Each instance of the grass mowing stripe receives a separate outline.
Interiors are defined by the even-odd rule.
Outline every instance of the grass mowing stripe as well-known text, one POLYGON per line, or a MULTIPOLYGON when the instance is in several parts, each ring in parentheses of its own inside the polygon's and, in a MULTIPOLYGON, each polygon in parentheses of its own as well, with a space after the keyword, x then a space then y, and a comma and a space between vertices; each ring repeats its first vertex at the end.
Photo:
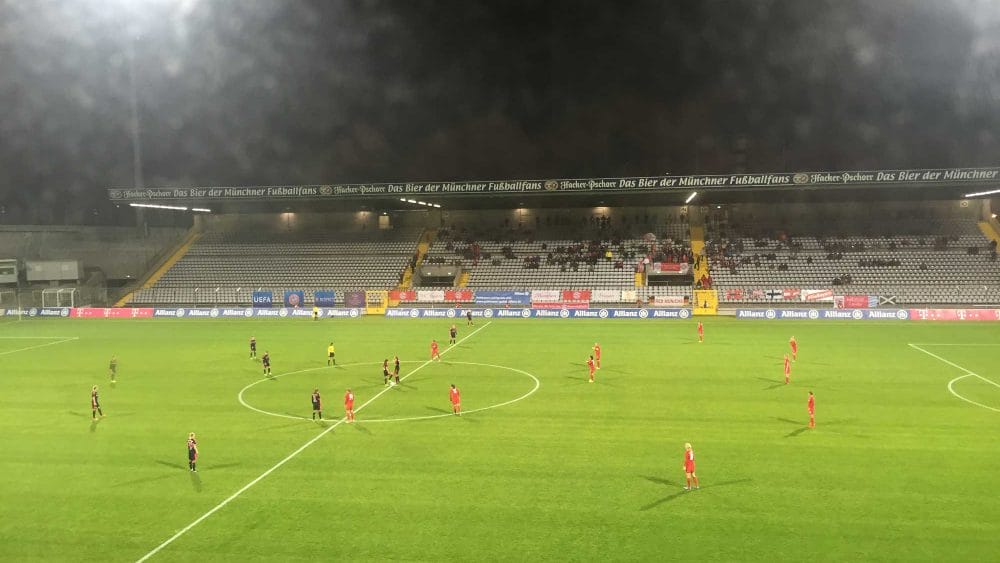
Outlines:
MULTIPOLYGON (((137 563, 144 562, 232 501, 316 442, 344 422, 346 418, 342 417, 334 424, 324 430, 241 488, 214 507, 137 560, 137 563)), ((387 387, 354 410, 360 411, 393 388, 387 387)), ((401 381, 406 379, 431 363, 432 359, 426 361, 401 378, 401 381)), ((457 342, 456 346, 490 325, 492 320, 457 342)), ((449 348, 440 353, 441 356, 455 348, 449 348)))

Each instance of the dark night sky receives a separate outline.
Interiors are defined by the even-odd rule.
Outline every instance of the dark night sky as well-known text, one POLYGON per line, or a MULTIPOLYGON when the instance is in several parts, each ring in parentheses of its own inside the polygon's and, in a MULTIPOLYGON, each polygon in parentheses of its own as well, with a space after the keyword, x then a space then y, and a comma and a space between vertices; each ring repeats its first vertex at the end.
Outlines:
POLYGON ((51 206, 58 221, 68 207, 106 205, 103 187, 133 185, 128 45, 133 45, 146 186, 280 184, 369 181, 576 177, 698 172, 812 170, 993 165, 1000 163, 1000 4, 986 0, 866 1, 839 0, 634 2, 519 1, 502 2, 452 1, 41 0, 0 2, 0 199, 8 211, 51 206))

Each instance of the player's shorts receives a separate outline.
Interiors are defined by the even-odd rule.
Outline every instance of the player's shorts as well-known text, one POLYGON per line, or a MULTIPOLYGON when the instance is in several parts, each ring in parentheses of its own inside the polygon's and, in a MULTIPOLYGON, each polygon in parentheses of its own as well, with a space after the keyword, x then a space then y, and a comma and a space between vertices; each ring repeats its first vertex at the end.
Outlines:
POLYGON ((328 352, 328 356, 329 358, 333 358, 335 357, 335 353, 330 352, 329 354, 328 352))
POLYGON ((317 402, 313 402, 312 405, 313 410, 321 410, 321 404, 317 402))
POLYGON ((189 461, 196 461, 197 458, 197 454, 196 450, 190 449, 188 451, 188 455, 189 461))
POLYGON ((256 344, 252 344, 251 343, 250 348, 252 351, 256 351, 256 344))
POLYGON ((347 403, 349 404, 345 404, 345 410, 350 411, 354 409, 354 407, 353 403, 347 403))
POLYGON ((397 368, 398 369, 394 369, 393 374, 396 376, 400 375, 399 374, 399 369, 397 368))
POLYGON ((455 407, 460 407, 460 402, 452 402, 452 406, 455 407))
POLYGON ((92 409, 96 409, 100 408, 100 406, 99 402, 92 402, 92 409))
POLYGON ((695 471, 695 465, 692 463, 687 463, 689 464, 685 464, 685 472, 688 473, 694 473, 695 471))

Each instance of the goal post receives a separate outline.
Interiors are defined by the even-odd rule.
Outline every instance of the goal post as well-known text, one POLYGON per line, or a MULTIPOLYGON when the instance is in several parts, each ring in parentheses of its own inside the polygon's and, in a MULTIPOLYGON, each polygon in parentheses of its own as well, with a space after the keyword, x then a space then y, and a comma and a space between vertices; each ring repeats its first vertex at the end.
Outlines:
POLYGON ((0 322, 21 320, 21 306, 19 296, 15 289, 0 289, 0 322))
POLYGON ((52 307, 56 308, 69 307, 75 307, 79 293, 77 288, 51 288, 42 290, 41 295, 41 306, 44 308, 52 307))

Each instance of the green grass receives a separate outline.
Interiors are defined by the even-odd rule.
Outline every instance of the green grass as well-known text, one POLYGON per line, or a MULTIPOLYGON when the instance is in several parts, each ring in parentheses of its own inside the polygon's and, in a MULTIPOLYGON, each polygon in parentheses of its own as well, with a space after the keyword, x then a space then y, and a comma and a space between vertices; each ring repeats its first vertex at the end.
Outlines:
MULTIPOLYGON (((360 320, 36 320, 0 324, 0 399, 4 456, 0 460, 0 559, 14 561, 55 560, 135 561, 335 423, 260 415, 239 404, 239 390, 261 379, 259 363, 247 359, 247 340, 252 333, 273 358, 275 377, 248 388, 243 397, 250 405, 290 417, 309 416, 309 392, 321 388, 329 416, 340 417, 343 389, 353 387, 359 406, 383 390, 380 361, 398 352, 410 377, 357 413, 357 425, 340 425, 154 556, 153 561, 484 560, 989 560, 1000 554, 1000 413, 964 402, 949 393, 947 383, 966 373, 906 345, 910 343, 990 344, 986 346, 924 346, 926 350, 1000 383, 1000 351, 995 324, 706 321, 706 343, 697 344, 692 322, 496 320, 433 364, 423 366, 431 336, 446 344, 447 321, 370 319, 360 320), (466 411, 517 399, 532 390, 535 382, 524 373, 457 362, 503 365, 533 374, 542 382, 537 392, 509 405, 459 417, 448 416, 447 385, 458 384, 466 411), (682 446, 694 444, 702 490, 683 492, 682 446), (793 333, 801 344, 791 386, 781 383, 781 358, 793 333), (605 349, 597 384, 587 384, 584 362, 595 340, 605 349), (201 457, 196 477, 187 472, 184 442, 188 431, 198 432, 201 457), (99 383, 107 418, 93 425, 89 410, 89 388, 99 383), (807 389, 817 393, 818 429, 805 430, 807 389), (325 345, 334 339, 343 368, 325 369, 325 345), (110 387, 106 364, 113 353, 120 358, 118 385, 110 387), (16 350, 58 340, 26 337, 79 337, 32 350, 16 350), (442 416, 403 423, 383 419, 442 416)), ((973 376, 955 382, 955 390, 969 399, 1000 410, 1000 389, 973 376)))

